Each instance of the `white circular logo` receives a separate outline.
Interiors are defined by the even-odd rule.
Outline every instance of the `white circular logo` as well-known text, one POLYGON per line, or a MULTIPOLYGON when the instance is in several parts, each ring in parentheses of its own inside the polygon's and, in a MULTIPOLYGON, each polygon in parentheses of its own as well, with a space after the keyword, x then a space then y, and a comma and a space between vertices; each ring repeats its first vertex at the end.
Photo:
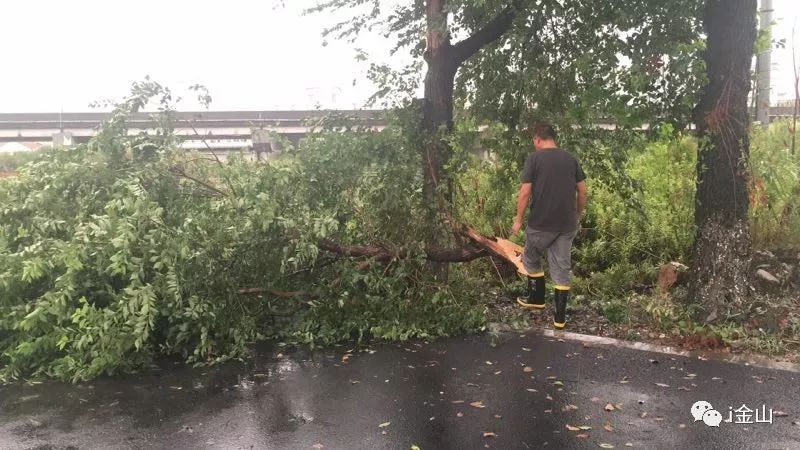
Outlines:
POLYGON ((705 412, 702 419, 705 424, 710 427, 718 427, 722 421, 722 416, 720 412, 716 410, 712 409, 705 412))
POLYGON ((710 403, 706 401, 696 401, 692 406, 690 410, 695 422, 703 420, 703 417, 706 412, 714 409, 710 403))

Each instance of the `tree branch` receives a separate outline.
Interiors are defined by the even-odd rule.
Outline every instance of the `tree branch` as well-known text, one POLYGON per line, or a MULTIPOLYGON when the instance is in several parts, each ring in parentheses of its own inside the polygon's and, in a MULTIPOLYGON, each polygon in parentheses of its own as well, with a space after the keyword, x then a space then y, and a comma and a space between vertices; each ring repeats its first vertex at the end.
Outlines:
POLYGON ((318 293, 310 293, 299 291, 282 291, 265 288, 242 288, 237 292, 241 295, 252 295, 267 294, 281 298, 298 298, 308 300, 320 297, 318 293))
MULTIPOLYGON (((396 259, 404 259, 410 256, 408 250, 394 250, 372 245, 344 245, 328 240, 323 240, 318 243, 318 247, 324 250, 344 256, 355 257, 367 257, 379 262, 389 262, 396 259)), ((443 248, 434 247, 426 249, 426 258, 431 261, 436 262, 467 262, 488 255, 484 249, 471 247, 443 248)))
POLYGON ((169 169, 171 173, 182 177, 192 181, 205 188, 222 196, 227 196, 228 194, 213 186, 186 173, 185 168, 175 166, 169 169))
POLYGON ((514 18, 522 4, 522 0, 514 0, 483 27, 467 38, 459 42, 453 46, 453 56, 457 65, 459 65, 476 53, 484 46, 493 42, 502 36, 510 27, 514 18))

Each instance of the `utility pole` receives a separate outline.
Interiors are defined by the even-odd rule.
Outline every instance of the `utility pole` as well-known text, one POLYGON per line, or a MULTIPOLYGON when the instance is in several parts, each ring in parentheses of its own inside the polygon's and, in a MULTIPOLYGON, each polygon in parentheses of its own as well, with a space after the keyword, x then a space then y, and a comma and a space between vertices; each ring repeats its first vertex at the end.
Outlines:
MULTIPOLYGON (((756 113, 756 119, 765 129, 769 127, 770 115, 771 68, 771 56, 772 46, 770 41, 768 48, 762 50, 757 56, 757 90, 756 113)), ((773 19, 773 0, 761 0, 761 4, 759 26, 761 32, 765 32, 771 26, 773 19)))

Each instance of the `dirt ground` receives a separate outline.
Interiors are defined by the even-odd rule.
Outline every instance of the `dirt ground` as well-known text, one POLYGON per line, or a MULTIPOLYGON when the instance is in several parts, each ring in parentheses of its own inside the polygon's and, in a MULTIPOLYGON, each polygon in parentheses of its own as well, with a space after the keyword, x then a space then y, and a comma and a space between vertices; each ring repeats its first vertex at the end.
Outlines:
MULTIPOLYGON (((656 286, 651 286, 638 294, 632 293, 629 299, 627 318, 619 323, 614 323, 606 317, 584 297, 572 301, 568 311, 568 331, 591 335, 671 346, 684 350, 712 350, 741 354, 759 354, 776 360, 796 363, 800 362, 800 270, 800 255, 793 250, 779 253, 761 252, 754 253, 754 271, 763 268, 779 280, 771 283, 754 276, 754 297, 746 319, 739 324, 738 335, 715 334, 706 327, 676 327, 666 330, 656 325, 643 310, 643 298, 656 292, 656 286)), ((544 311, 527 311, 517 306, 515 298, 523 292, 500 289, 489 303, 489 321, 519 327, 531 326, 540 329, 552 329, 553 304, 549 294, 547 298, 548 306, 544 311)), ((680 302, 676 298, 669 302, 680 302)))

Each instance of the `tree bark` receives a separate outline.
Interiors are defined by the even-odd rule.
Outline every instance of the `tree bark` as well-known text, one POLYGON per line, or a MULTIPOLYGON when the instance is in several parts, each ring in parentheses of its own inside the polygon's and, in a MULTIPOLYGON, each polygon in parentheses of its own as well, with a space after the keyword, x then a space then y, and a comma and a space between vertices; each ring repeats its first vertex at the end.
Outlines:
POLYGON ((756 35, 756 0, 707 0, 704 19, 707 36, 706 58, 708 83, 696 112, 696 121, 699 135, 704 139, 698 159, 698 177, 695 218, 697 230, 693 253, 694 270, 690 282, 690 299, 703 307, 706 322, 737 314, 743 310, 750 291, 751 240, 748 223, 748 192, 747 188, 749 147, 747 98, 750 87, 750 71, 756 35))
MULTIPOLYGON (((484 46, 498 39, 510 26, 522 0, 515 0, 484 26, 466 39, 453 46, 450 40, 445 4, 447 0, 427 0, 426 7, 427 38, 424 56, 427 64, 427 71, 424 83, 424 94, 421 127, 429 138, 421 145, 423 165, 423 200, 427 209, 428 232, 426 238, 427 248, 442 248, 446 246, 444 229, 442 219, 449 216, 448 209, 452 200, 450 182, 445 175, 444 168, 450 158, 450 148, 441 134, 450 134, 453 126, 453 96, 455 75, 460 65, 484 46)), ((447 265, 434 263, 431 267, 434 276, 441 279, 447 279, 447 265)))
MULTIPOLYGON (((453 89, 455 73, 457 68, 452 56, 447 21, 447 15, 444 9, 445 0, 428 0, 426 6, 427 33, 426 48, 424 55, 428 68, 424 82, 424 94, 421 127, 426 137, 421 146, 423 166, 423 200, 426 213, 427 230, 425 238, 426 246, 430 248, 445 246, 446 235, 442 223, 442 214, 450 198, 447 180, 442 185, 445 162, 448 158, 449 148, 439 133, 448 133, 452 130, 453 118, 453 89)), ((443 281, 447 279, 448 267, 446 263, 430 263, 431 275, 443 281)))

